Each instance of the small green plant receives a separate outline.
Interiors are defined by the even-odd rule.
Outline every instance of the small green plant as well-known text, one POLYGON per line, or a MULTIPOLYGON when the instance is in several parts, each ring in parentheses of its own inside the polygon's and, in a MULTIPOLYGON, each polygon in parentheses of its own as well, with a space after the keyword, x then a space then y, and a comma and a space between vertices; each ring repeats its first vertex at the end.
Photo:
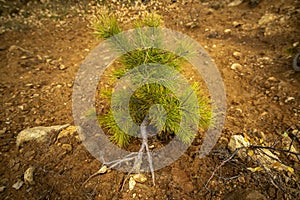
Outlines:
MULTIPOLYGON (((190 94, 186 91, 180 94, 182 99, 186 97, 185 103, 180 102, 175 94, 168 87, 155 83, 147 83, 136 89, 130 99, 129 106, 130 114, 133 122, 141 126, 144 120, 149 117, 149 124, 155 126, 160 131, 157 138, 166 140, 176 134, 181 141, 188 143, 195 137, 193 127, 189 125, 195 123, 196 118, 191 114, 186 116, 181 110, 187 108, 189 113, 200 113, 200 121, 196 123, 199 128, 205 129, 210 125, 212 116, 208 98, 202 94, 198 82, 191 83, 193 89, 197 96, 198 106, 192 106, 192 102, 189 98, 190 94), (163 120, 159 114, 156 116, 147 116, 152 105, 160 105, 162 109, 161 114, 167 117, 163 120), (187 123, 186 127, 180 128, 182 119, 192 123, 187 123)), ((125 53, 119 59, 120 66, 115 69, 112 78, 114 83, 130 70, 138 66, 150 64, 154 64, 165 65, 177 71, 181 71, 184 63, 187 61, 184 59, 194 53, 192 51, 182 52, 187 47, 183 45, 176 50, 176 54, 171 52, 156 48, 147 48, 147 43, 152 42, 161 43, 159 36, 155 41, 141 33, 138 38, 137 43, 145 44, 145 48, 140 48, 129 51, 124 51, 129 45, 133 45, 125 38, 121 38, 121 42, 117 39, 111 40, 115 49, 125 53)), ((113 115, 111 107, 105 114, 99 117, 100 124, 104 127, 111 136, 111 140, 122 147, 126 146, 130 143, 132 136, 122 131, 119 127, 113 115)), ((115 17, 110 17, 103 15, 99 19, 94 25, 94 33, 101 38, 106 39, 121 32, 121 29, 115 17)), ((157 27, 161 26, 161 19, 158 15, 150 14, 133 24, 136 29, 140 29, 144 27, 157 27)), ((110 104, 110 101, 113 90, 111 87, 110 91, 100 92, 102 98, 106 99, 106 103, 110 104)), ((122 100, 122 94, 117 94, 116 98, 121 102, 122 100)), ((157 112, 160 112, 159 107, 157 112)))
POLYGON ((94 32, 92 32, 100 38, 106 39, 121 32, 122 31, 118 24, 116 17, 112 16, 110 18, 107 14, 103 14, 103 15, 98 16, 97 20, 93 25, 94 32))

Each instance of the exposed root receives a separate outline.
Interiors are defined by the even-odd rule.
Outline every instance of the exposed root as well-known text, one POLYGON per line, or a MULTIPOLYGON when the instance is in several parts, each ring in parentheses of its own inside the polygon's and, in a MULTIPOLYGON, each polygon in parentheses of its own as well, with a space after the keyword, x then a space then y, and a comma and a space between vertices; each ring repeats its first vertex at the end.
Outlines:
POLYGON ((102 160, 103 165, 98 171, 90 176, 82 185, 85 185, 89 180, 98 175, 103 174, 103 170, 101 170, 103 166, 108 166, 107 167, 107 169, 112 169, 120 165, 125 162, 134 161, 133 167, 131 169, 124 180, 122 185, 121 190, 123 190, 124 185, 128 179, 129 175, 134 172, 135 173, 140 173, 141 166, 144 153, 146 152, 147 156, 147 159, 151 174, 152 178, 153 185, 155 185, 155 176, 152 157, 148 144, 148 137, 146 128, 147 128, 148 121, 148 117, 146 117, 142 123, 140 127, 140 132, 142 140, 142 144, 138 152, 133 152, 127 155, 123 158, 108 162, 106 162, 103 157, 102 160))

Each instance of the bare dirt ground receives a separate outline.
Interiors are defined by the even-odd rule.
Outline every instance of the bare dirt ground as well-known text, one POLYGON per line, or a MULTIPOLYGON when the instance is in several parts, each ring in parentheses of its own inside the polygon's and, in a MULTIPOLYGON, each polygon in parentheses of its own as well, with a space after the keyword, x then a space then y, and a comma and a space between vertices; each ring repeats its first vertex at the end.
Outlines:
MULTIPOLYGON (((227 146, 232 135, 242 135, 252 138, 263 139, 266 145, 284 149, 283 134, 294 135, 300 128, 300 75, 291 68, 293 56, 300 51, 300 2, 296 0, 275 1, 269 0, 262 0, 257 4, 247 1, 235 6, 228 6, 232 1, 211 0, 177 1, 165 0, 158 3, 146 1, 144 10, 139 4, 125 3, 123 7, 115 1, 102 3, 97 1, 42 1, 18 0, 10 1, 0 0, 0 93, 1 97, 0 128, 0 156, 0 199, 7 199, 233 199, 300 199, 300 161, 282 152, 278 156, 284 164, 294 169, 294 174, 284 170, 260 171, 252 172, 246 168, 259 165, 250 159, 241 159, 235 156, 216 171, 213 178, 206 184, 214 171, 231 154, 227 146), (108 173, 93 178, 83 185, 84 181, 99 169, 101 163, 90 155, 78 138, 75 130, 68 129, 69 134, 47 144, 31 142, 26 144, 20 149, 16 149, 16 137, 21 130, 30 127, 73 123, 72 114, 72 87, 78 68, 90 51, 100 42, 91 32, 90 21, 94 15, 107 10, 116 14, 125 27, 129 27, 130 21, 146 10, 155 11, 163 17, 165 27, 182 32, 199 42, 207 51, 214 60, 220 71, 226 88, 227 104, 226 122, 220 139, 209 156, 199 159, 198 154, 202 139, 198 137, 187 151, 176 162, 156 172, 156 186, 152 185, 150 174, 146 174, 148 179, 145 183, 138 183, 130 192, 126 182, 123 191, 119 191, 127 174, 113 170, 108 173), (19 187, 13 184, 24 181, 24 172, 31 166, 35 167, 33 185, 25 183, 19 187)), ((298 135, 293 144, 299 152, 299 136, 298 135)))

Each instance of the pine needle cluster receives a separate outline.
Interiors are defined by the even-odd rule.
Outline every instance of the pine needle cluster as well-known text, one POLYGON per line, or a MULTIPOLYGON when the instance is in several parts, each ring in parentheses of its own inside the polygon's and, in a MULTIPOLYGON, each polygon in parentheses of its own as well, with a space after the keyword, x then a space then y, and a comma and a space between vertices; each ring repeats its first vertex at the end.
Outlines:
MULTIPOLYGON (((129 106, 130 116, 133 122, 140 125, 146 117, 149 118, 149 126, 153 126, 157 131, 159 129, 158 138, 165 140, 176 135, 182 141, 188 143, 194 138, 195 130, 207 128, 211 122, 212 116, 208 98, 201 93, 201 89, 198 83, 196 82, 191 84, 192 89, 196 94, 198 105, 194 105, 195 99, 191 98, 191 91, 183 89, 178 98, 173 92, 175 85, 163 85, 156 83, 147 83, 136 89, 130 99, 129 106), (155 115, 148 116, 150 109, 155 109, 155 115), (193 115, 198 113, 201 120, 193 115), (178 99, 184 99, 183 103, 178 99), (198 124, 197 128, 192 124, 198 124), (181 112, 185 110, 188 112, 181 112)), ((158 64, 161 66, 167 66, 177 71, 180 71, 187 55, 179 56, 177 54, 160 49, 154 48, 140 48, 130 51, 125 51, 130 44, 125 38, 121 38, 122 42, 118 41, 113 43, 114 47, 124 53, 119 60, 121 66, 114 70, 112 78, 114 82, 119 79, 129 71, 138 66, 150 64, 158 64)), ((111 108, 110 110, 99 118, 101 126, 104 127, 111 136, 111 140, 121 147, 128 146, 133 136, 128 134, 123 130, 121 130, 116 121, 111 108)), ((112 16, 102 15, 94 25, 94 33, 99 37, 105 39, 118 34, 122 30, 118 24, 116 18, 112 16)), ((134 28, 151 27, 160 27, 162 22, 160 16, 154 14, 150 14, 134 23, 134 28)), ((110 99, 113 92, 113 87, 110 91, 100 92, 102 96, 106 98, 109 105, 110 99)), ((120 92, 115 96, 119 102, 119 107, 122 108, 122 102, 123 94, 120 92)), ((142 34, 137 38, 147 45, 149 39, 142 34)), ((155 42, 160 43, 160 38, 156 38, 155 42)), ((128 125, 128 131, 130 131, 130 125, 128 125)), ((161 76, 158 73, 155 77, 161 76)), ((122 115, 122 111, 119 111, 120 115, 122 115)), ((180 48, 177 49, 180 53, 180 48)), ((124 123, 126 124, 126 118, 124 123)))

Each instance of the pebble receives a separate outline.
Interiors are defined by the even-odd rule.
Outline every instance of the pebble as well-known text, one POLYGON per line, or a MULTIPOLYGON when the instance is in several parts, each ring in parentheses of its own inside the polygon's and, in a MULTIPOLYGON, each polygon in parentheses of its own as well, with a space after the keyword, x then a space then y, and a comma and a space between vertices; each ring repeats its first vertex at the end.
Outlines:
POLYGON ((69 152, 72 151, 72 145, 68 144, 62 144, 62 148, 69 152))
POLYGON ((237 52, 233 52, 233 57, 238 60, 240 59, 242 54, 241 53, 236 51, 237 52))
POLYGON ((236 28, 242 25, 243 24, 236 21, 233 21, 232 25, 236 28))
POLYGON ((2 193, 5 189, 7 187, 3 186, 0 186, 0 193, 2 193))
MULTIPOLYGON (((251 144, 247 141, 245 139, 242 135, 233 135, 233 137, 232 135, 228 144, 228 147, 231 152, 233 152, 238 148, 251 146, 249 145, 251 144)), ((240 158, 244 159, 246 156, 246 154, 244 150, 242 150, 237 153, 240 158)))
POLYGON ((288 97, 285 101, 285 103, 287 103, 291 101, 294 101, 296 99, 293 97, 288 97))
POLYGON ((64 70, 68 68, 64 65, 62 63, 61 65, 60 63, 59 68, 60 70, 64 70))
POLYGON ((16 142, 17 147, 20 147, 23 143, 31 141, 43 142, 47 142, 49 138, 49 135, 48 135, 52 130, 59 131, 62 129, 66 128, 70 125, 69 124, 65 124, 65 125, 52 126, 48 127, 39 126, 37 127, 26 129, 20 132, 17 137, 16 142))
POLYGON ((17 190, 18 190, 23 186, 24 182, 20 180, 19 180, 11 186, 13 187, 13 188, 17 190))
POLYGON ((28 110, 28 105, 26 104, 24 104, 17 107, 22 111, 24 111, 28 110))
POLYGON ((136 182, 140 183, 143 183, 147 181, 147 177, 143 174, 135 174, 134 176, 133 174, 133 178, 136 182))
POLYGON ((134 188, 136 184, 136 182, 133 177, 130 177, 129 182, 129 189, 131 192, 134 188))
POLYGON ((24 85, 27 87, 33 87, 33 84, 31 83, 29 83, 24 85))
POLYGON ((190 22, 189 22, 185 24, 185 26, 192 29, 193 28, 194 28, 198 27, 198 23, 194 21, 190 22))
POLYGON ((231 33, 231 29, 225 29, 224 32, 226 34, 231 33))
POLYGON ((227 5, 229 6, 227 7, 232 7, 240 5, 243 1, 244 0, 235 0, 227 5))
POLYGON ((104 165, 104 166, 101 167, 98 171, 99 174, 103 174, 107 172, 109 168, 106 168, 108 167, 104 165))
POLYGON ((30 167, 25 171, 24 175, 24 179, 25 183, 27 183, 31 185, 34 185, 35 184, 33 175, 34 175, 35 168, 34 167, 30 167))
POLYGON ((76 132, 78 127, 74 126, 70 126, 65 129, 61 130, 57 137, 57 141, 58 140, 64 137, 71 136, 75 135, 76 132))
POLYGON ((273 15, 275 14, 270 14, 268 13, 263 16, 261 18, 258 22, 259 25, 263 25, 268 24, 277 19, 277 16, 273 15))
POLYGON ((231 69, 234 70, 241 70, 242 69, 242 65, 238 64, 239 63, 235 63, 231 65, 231 69))
POLYGON ((239 175, 238 180, 240 183, 245 183, 245 179, 244 176, 240 176, 239 175))
POLYGON ((272 82, 277 82, 278 80, 274 77, 270 77, 266 80, 272 82))

